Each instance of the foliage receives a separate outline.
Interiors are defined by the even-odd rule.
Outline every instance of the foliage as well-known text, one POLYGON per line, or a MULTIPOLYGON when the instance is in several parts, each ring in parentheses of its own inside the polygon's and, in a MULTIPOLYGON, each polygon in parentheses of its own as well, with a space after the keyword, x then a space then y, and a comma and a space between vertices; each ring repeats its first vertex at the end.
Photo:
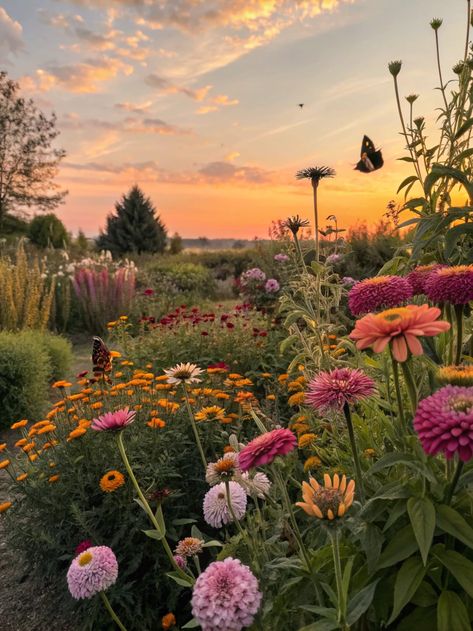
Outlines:
POLYGON ((175 255, 180 253, 183 249, 183 245, 182 238, 177 232, 170 238, 169 243, 169 251, 171 255, 175 255))
POLYGON ((3 219, 2 223, 0 227, 0 234, 2 238, 8 238, 9 240, 13 238, 24 237, 27 235, 29 227, 29 222, 24 219, 18 216, 11 214, 6 214, 3 219))
POLYGON ((44 215, 38 215, 33 218, 29 224, 28 235, 31 242, 41 248, 64 248, 69 239, 65 226, 55 214, 51 213, 44 215))
POLYGON ((108 214, 105 232, 100 235, 97 241, 98 248, 102 250, 109 250, 115 257, 131 253, 141 254, 145 252, 160 253, 164 251, 166 243, 166 230, 160 219, 156 214, 156 210, 150 199, 146 197, 139 187, 135 185, 120 201, 115 204, 115 214, 108 214))
POLYGON ((72 346, 70 342, 63 337, 47 332, 43 332, 40 337, 41 342, 49 357, 51 364, 51 370, 49 376, 50 381, 55 381, 64 378, 67 374, 72 364, 73 359, 72 346))
POLYGON ((19 95, 19 84, 8 79, 6 72, 0 72, 0 233, 2 222, 6 214, 33 206, 42 210, 51 210, 58 206, 67 193, 59 190, 53 181, 57 173, 59 163, 65 156, 63 149, 55 149, 52 145, 59 133, 56 128, 56 118, 54 114, 49 118, 39 111, 32 100, 26 100, 19 95))
POLYGON ((187 296, 204 297, 212 297, 215 285, 212 275, 206 268, 199 264, 180 262, 175 262, 165 259, 162 261, 157 261, 149 265, 145 271, 145 282, 146 286, 156 289, 160 294, 177 295, 182 295, 185 301, 187 296))

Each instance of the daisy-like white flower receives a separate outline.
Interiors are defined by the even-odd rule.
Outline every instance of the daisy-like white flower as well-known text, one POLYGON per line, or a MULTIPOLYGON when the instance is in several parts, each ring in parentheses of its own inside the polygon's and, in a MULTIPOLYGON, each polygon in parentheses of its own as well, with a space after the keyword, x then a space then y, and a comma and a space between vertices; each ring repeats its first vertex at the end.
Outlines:
POLYGON ((247 472, 235 475, 235 480, 239 483, 248 495, 254 498, 264 499, 268 494, 271 486, 271 482, 267 476, 263 472, 258 472, 251 476, 249 472, 247 472))
POLYGON ((206 472, 206 480, 209 485, 213 486, 221 482, 230 480, 239 472, 238 459, 238 454, 234 452, 230 452, 225 454, 222 458, 213 463, 208 464, 206 472))
POLYGON ((164 373, 168 376, 167 382, 171 384, 179 384, 184 383, 188 384, 202 381, 198 378, 204 371, 194 364, 190 363, 180 363, 172 368, 164 370, 164 373))

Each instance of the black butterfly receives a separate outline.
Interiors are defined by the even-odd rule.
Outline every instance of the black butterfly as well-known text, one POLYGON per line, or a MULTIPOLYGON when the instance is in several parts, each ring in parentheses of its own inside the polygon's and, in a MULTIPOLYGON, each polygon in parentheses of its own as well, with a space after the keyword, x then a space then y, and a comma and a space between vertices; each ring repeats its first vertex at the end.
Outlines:
POLYGON ((112 356, 106 345, 100 337, 94 337, 93 341, 92 357, 93 367, 94 379, 103 378, 107 381, 110 381, 107 373, 111 372, 112 366, 112 356))
POLYGON ((381 150, 376 150, 375 146, 371 139, 365 135, 363 137, 360 155, 361 158, 354 168, 364 173, 370 173, 381 168, 384 163, 381 150))

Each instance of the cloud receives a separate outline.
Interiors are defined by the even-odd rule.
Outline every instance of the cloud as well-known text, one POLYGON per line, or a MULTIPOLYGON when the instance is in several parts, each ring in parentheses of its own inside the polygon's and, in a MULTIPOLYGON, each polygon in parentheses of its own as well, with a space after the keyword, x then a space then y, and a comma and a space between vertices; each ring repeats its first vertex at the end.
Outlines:
POLYGON ((16 55, 23 50, 24 46, 23 37, 23 30, 21 24, 10 17, 4 8, 0 7, 0 61, 8 64, 10 55, 16 55))
POLYGON ((143 103, 132 103, 128 102, 116 103, 114 107, 120 110, 133 113, 142 114, 149 110, 153 103, 154 102, 150 100, 143 103))
POLYGON ((165 94, 172 94, 181 93, 197 101, 203 101, 212 87, 213 86, 209 85, 197 89, 193 89, 178 85, 167 79, 156 74, 149 74, 145 79, 145 83, 151 87, 165 94))
POLYGON ((141 133, 163 135, 187 135, 191 134, 191 130, 169 124, 162 120, 157 118, 141 118, 130 116, 118 121, 111 121, 91 118, 87 119, 82 119, 76 114, 69 114, 62 117, 60 121, 60 126, 65 129, 76 130, 76 131, 92 128, 106 130, 114 130, 118 132, 131 133, 141 133))
POLYGON ((202 106, 197 110, 197 114, 206 114, 212 112, 219 111, 220 107, 237 105, 240 101, 237 99, 232 99, 226 95, 220 94, 213 97, 208 100, 208 104, 202 106))

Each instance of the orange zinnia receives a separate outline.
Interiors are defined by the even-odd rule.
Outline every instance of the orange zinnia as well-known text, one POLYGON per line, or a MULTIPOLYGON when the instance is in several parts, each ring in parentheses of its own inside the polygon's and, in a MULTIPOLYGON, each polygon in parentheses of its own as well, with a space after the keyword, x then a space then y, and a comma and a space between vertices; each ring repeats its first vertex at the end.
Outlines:
POLYGON ((393 356, 399 363, 407 360, 409 350, 414 356, 423 355, 423 349, 418 337, 423 336, 434 336, 449 329, 451 325, 445 321, 438 321, 441 311, 437 308, 425 304, 420 306, 412 305, 404 307, 389 309, 377 314, 370 313, 357 321, 354 330, 350 333, 350 337, 355 340, 358 349, 372 348, 374 352, 381 353, 390 343, 393 356))
POLYGON ((310 516, 331 521, 338 517, 342 517, 352 504, 354 499, 355 487, 355 483, 352 479, 348 483, 345 474, 340 478, 338 474, 335 474, 332 479, 329 474, 324 474, 324 486, 320 485, 314 478, 310 477, 308 482, 302 482, 302 490, 303 502, 296 502, 296 505, 300 507, 310 516))

